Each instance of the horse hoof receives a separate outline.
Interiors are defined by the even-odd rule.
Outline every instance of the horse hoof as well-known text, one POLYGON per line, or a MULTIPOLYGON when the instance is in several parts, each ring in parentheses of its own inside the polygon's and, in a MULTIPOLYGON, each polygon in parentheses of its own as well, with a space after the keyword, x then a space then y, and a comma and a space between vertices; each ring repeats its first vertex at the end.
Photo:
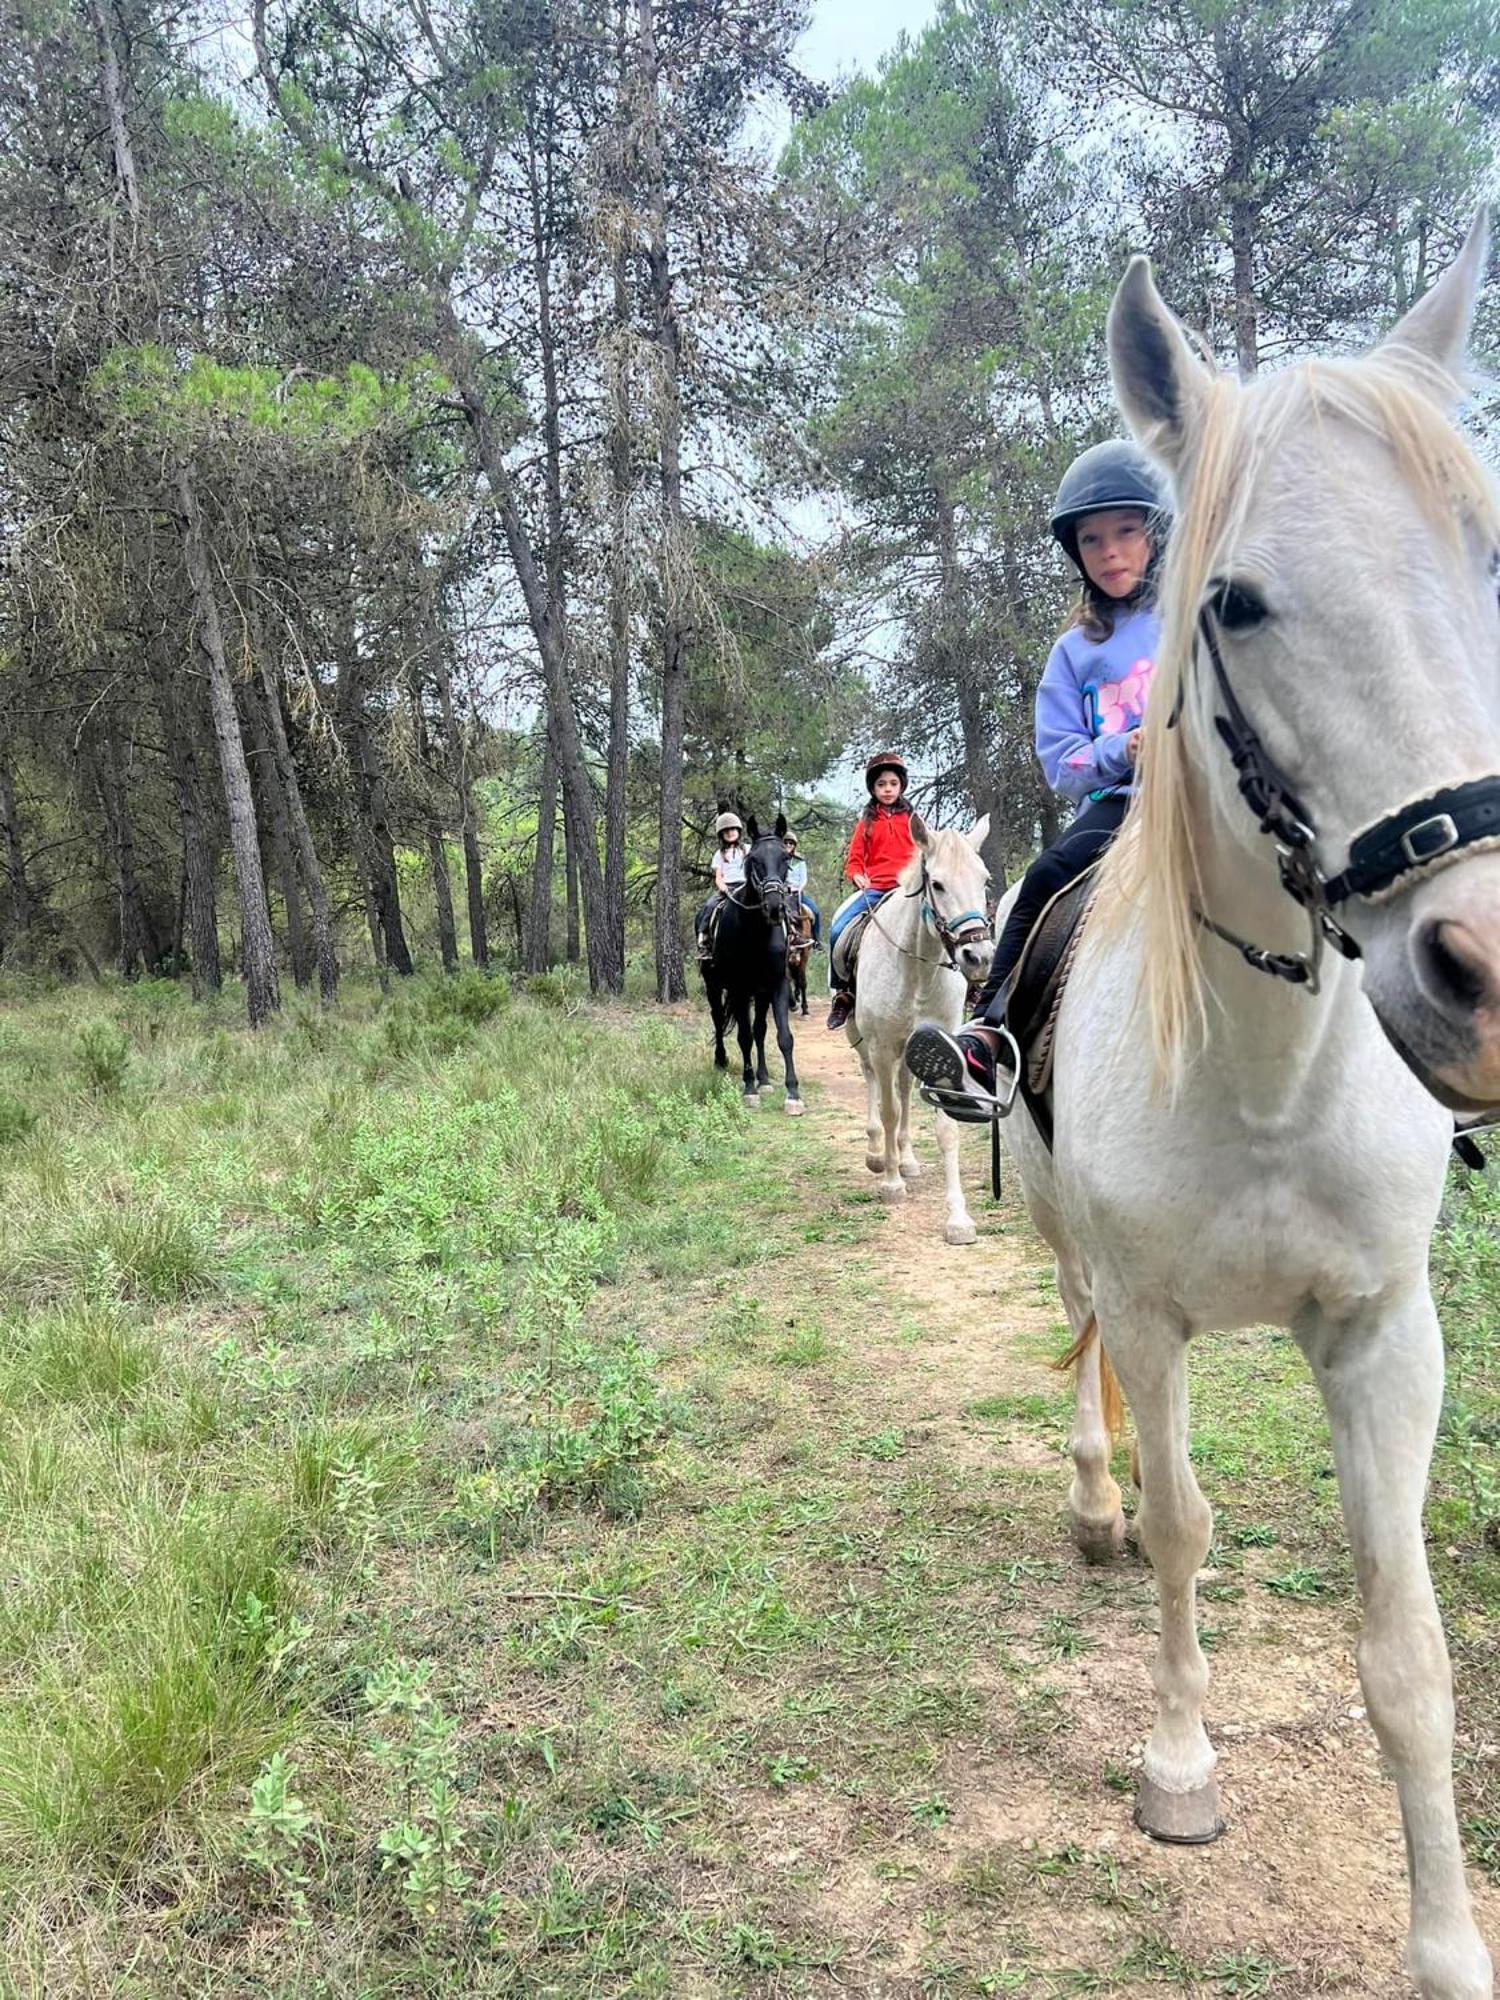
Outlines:
POLYGON ((906 1188, 904 1183, 899 1177, 893 1181, 882 1181, 879 1190, 880 1198, 888 1202, 900 1202, 906 1198, 906 1188))
POLYGON ((883 1154, 867 1152, 865 1156, 865 1163, 868 1170, 873 1174, 885 1174, 885 1160, 883 1154))
POLYGON ((760 1104, 759 1094, 751 1090, 743 1093, 742 1101, 746 1109, 760 1109, 760 1104))
POLYGON ((799 1117, 805 1114, 805 1106, 799 1098, 786 1097, 784 1108, 786 1115, 793 1117, 799 1117))
POLYGON ((1072 1530, 1074 1543, 1086 1562, 1092 1564, 1109 1564, 1124 1551, 1126 1539, 1126 1525, 1123 1513, 1119 1511, 1104 1521, 1073 1519, 1072 1530))
POLYGON ((944 1240, 946 1244, 954 1246, 973 1245, 977 1240, 977 1228, 970 1219, 962 1221, 947 1221, 944 1226, 944 1240))
POLYGON ((1226 1830, 1220 1810, 1218 1791, 1214 1779, 1186 1793, 1171 1792, 1160 1786, 1143 1772, 1139 1777, 1134 1817, 1137 1827, 1152 1839, 1169 1844, 1210 1844, 1226 1830))
POLYGON ((901 1162, 899 1168, 902 1178, 908 1182, 922 1178, 923 1168, 921 1162, 917 1160, 901 1162))

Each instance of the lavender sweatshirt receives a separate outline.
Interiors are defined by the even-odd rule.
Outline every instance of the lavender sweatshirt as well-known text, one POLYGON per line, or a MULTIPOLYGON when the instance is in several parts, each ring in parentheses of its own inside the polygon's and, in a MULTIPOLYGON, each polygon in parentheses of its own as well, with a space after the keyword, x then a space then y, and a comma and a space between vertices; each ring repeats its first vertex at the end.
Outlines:
POLYGON ((1143 719, 1161 626, 1155 607, 1135 609, 1118 619, 1114 631, 1102 642, 1091 641, 1078 627, 1063 633, 1050 654, 1036 697, 1036 751, 1050 785, 1078 805, 1092 795, 1127 792, 1133 788, 1133 773, 1126 751, 1126 737, 1143 719))

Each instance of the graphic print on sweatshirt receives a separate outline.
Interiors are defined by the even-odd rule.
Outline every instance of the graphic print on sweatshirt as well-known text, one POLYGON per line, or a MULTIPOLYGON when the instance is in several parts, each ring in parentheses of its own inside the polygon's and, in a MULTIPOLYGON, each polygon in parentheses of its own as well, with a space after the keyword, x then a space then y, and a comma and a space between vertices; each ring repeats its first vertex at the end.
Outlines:
POLYGON ((1137 660, 1123 679, 1086 686, 1083 692, 1089 705, 1091 729, 1094 736, 1127 732, 1142 724, 1155 662, 1148 657, 1137 660))

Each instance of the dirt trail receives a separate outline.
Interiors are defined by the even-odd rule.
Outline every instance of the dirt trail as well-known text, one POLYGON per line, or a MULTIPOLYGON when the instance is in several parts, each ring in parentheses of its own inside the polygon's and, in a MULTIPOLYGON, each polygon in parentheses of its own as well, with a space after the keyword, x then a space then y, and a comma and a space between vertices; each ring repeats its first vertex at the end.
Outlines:
MULTIPOLYGON (((1213 1653, 1208 1716, 1229 1830, 1211 1849, 1181 1850, 1149 1844, 1131 1827, 1127 1800, 1101 1782, 1105 1763, 1130 1764, 1151 1724, 1149 1575, 1135 1556, 1109 1574, 1065 1562, 1058 1591, 1094 1643, 1077 1658, 1047 1663, 1045 1678, 1065 1696, 1071 1725, 1052 1742, 1041 1775, 1036 1762, 997 1758, 989 1770, 958 1754, 943 1778, 957 1810, 945 1833, 955 1874, 982 1853, 1070 1843, 1125 1863, 1169 1889, 1160 1929, 1200 1966, 1256 1952, 1298 1969, 1291 1981, 1219 1985, 1218 1991, 1338 1992, 1393 2000, 1412 1991, 1398 1971, 1408 1905, 1397 1803, 1363 1709, 1353 1660, 1353 1619, 1345 1605, 1293 1604, 1248 1590, 1213 1653)), ((849 1317, 850 1358, 878 1383, 882 1400, 964 1464, 998 1463, 1036 1469, 1034 1507, 1055 1526, 1056 1556, 1066 1557, 1067 1460, 1034 1426, 964 1415, 980 1398, 1058 1392, 1056 1375, 1006 1335, 1051 1329, 1061 1320, 1047 1257, 1012 1200, 998 1209, 989 1201, 987 1136, 965 1135, 963 1179, 981 1239, 969 1249, 944 1246, 937 1150, 923 1111, 915 1140, 928 1171, 890 1211, 871 1265, 887 1286, 890 1310, 849 1317), (921 1341, 903 1344, 889 1333, 904 1317, 921 1325, 921 1341)), ((831 1172, 874 1187, 863 1164, 864 1088, 848 1044, 809 1019, 798 1038, 798 1067, 815 1087, 805 1134, 826 1144, 831 1172)), ((1056 1963, 1077 1962, 1069 1948, 1083 1945, 1097 1914, 1084 1897, 1047 1903, 1046 1924, 1059 1926, 1056 1963)), ((860 1862, 830 1862, 824 1893, 849 1916, 872 1887, 860 1862)), ((1471 1874, 1481 1926, 1493 1950, 1500 1946, 1500 1892, 1471 1874)), ((886 1884, 881 1924, 899 1922, 886 1884)), ((1161 1991, 1148 1975, 1139 1991, 1161 1991)))

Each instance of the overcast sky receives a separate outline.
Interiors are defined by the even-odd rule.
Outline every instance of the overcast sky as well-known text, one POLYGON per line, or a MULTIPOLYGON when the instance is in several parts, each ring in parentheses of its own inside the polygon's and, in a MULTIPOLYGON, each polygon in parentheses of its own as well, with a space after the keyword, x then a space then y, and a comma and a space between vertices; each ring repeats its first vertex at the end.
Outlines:
POLYGON ((903 31, 912 36, 925 27, 935 11, 929 0, 813 0, 812 20, 795 51, 801 67, 815 79, 829 83, 852 70, 874 71, 881 55, 894 46, 903 31))

